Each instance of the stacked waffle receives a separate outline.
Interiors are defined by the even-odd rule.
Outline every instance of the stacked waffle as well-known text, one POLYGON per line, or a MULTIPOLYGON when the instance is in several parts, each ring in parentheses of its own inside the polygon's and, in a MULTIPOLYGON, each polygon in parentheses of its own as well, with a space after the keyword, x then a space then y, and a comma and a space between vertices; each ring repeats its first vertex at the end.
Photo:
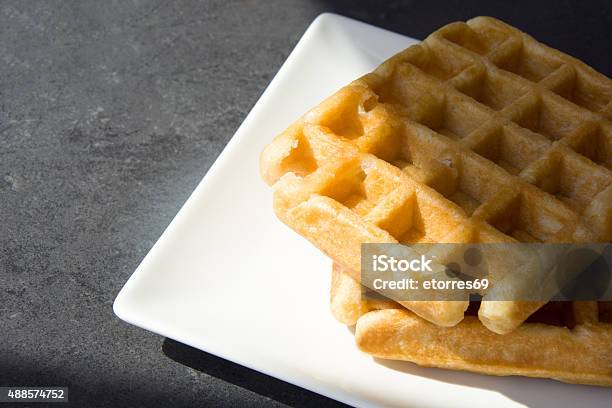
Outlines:
POLYGON ((426 40, 395 55, 372 72, 346 86, 299 119, 268 146, 261 155, 262 178, 274 188, 274 209, 279 218, 333 259, 332 312, 341 322, 355 326, 358 347, 377 357, 412 361, 421 364, 503 375, 513 374, 554 378, 571 382, 612 385, 612 329, 609 305, 603 302, 579 302, 560 304, 532 301, 500 301, 484 296, 482 302, 470 305, 469 301, 369 301, 361 298, 360 273, 360 247, 362 243, 503 243, 526 242, 559 243, 611 242, 612 234, 612 81, 579 61, 542 44, 518 30, 492 18, 479 17, 464 23, 453 23, 433 33, 426 40))

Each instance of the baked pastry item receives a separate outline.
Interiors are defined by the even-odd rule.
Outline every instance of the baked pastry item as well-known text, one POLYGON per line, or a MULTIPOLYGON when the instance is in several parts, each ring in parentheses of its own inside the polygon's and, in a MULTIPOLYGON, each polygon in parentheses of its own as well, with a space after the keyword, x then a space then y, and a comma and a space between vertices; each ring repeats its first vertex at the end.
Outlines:
MULTIPOLYGON (((274 208, 278 217, 348 271, 360 271, 360 243, 475 242, 610 242, 612 235, 612 81, 576 59, 548 47, 512 27, 489 17, 478 17, 465 23, 452 23, 431 34, 424 42, 406 49, 322 102, 279 135, 261 154, 261 175, 274 189, 274 208)), ((511 333, 545 302, 493 301, 485 295, 478 312, 480 322, 496 333, 511 333)), ((435 301, 401 302, 404 306, 426 320, 441 326, 453 326, 461 322, 469 304, 467 299, 453 302, 435 301)))
POLYGON ((361 297, 361 285, 344 272, 338 265, 334 265, 332 273, 331 300, 332 314, 344 324, 356 325, 355 334, 356 343, 361 350, 378 358, 409 361, 420 365, 476 372, 493 375, 515 375, 551 378, 565 382, 605 386, 612 386, 612 355, 610 349, 612 342, 612 304, 608 302, 551 302, 542 307, 518 328, 509 334, 499 335, 487 330, 475 315, 478 304, 473 304, 468 308, 466 317, 455 327, 441 327, 428 322, 396 303, 389 301, 368 301, 361 297))

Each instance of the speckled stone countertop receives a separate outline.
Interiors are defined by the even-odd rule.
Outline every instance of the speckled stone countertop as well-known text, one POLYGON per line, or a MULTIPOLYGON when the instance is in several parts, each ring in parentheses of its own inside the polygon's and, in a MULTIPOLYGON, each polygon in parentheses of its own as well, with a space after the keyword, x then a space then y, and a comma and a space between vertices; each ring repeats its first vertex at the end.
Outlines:
POLYGON ((126 324, 114 316, 111 308, 114 297, 216 158, 311 21, 323 11, 334 11, 420 39, 447 22, 491 14, 519 27, 544 42, 580 58, 607 75, 611 75, 612 13, 610 2, 539 2, 526 9, 514 1, 386 2, 273 0, 267 1, 38 1, 4 0, 0 4, 0 385, 70 386, 71 406, 111 407, 126 406, 332 406, 334 401, 126 324))

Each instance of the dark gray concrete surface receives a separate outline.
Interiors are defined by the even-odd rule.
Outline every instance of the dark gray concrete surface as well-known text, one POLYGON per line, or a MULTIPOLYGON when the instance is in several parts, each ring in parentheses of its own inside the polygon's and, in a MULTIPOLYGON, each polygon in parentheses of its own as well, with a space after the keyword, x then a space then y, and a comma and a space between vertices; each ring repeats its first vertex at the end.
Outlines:
POLYGON ((420 38, 444 23, 481 14, 495 15, 528 31, 547 43, 574 54, 610 76, 611 7, 604 2, 556 2, 530 7, 528 12, 516 2, 373 2, 272 0, 268 1, 41 1, 1 0, 0 5, 0 385, 70 386, 72 406, 250 406, 273 405, 323 406, 335 403, 325 398, 125 324, 112 315, 113 298, 223 148, 309 24, 322 11, 335 11, 420 38))

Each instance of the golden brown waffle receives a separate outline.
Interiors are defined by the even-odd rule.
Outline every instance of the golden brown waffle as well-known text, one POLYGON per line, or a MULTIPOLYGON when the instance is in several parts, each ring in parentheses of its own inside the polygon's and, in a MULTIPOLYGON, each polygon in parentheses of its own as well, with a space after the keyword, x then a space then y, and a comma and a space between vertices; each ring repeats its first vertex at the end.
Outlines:
POLYGON ((334 263, 332 270, 332 280, 330 294, 330 308, 333 316, 340 322, 349 326, 355 325, 360 317, 368 311, 401 307, 400 305, 390 300, 382 300, 368 299, 362 295, 361 284, 344 272, 338 264, 334 263))
MULTIPOLYGON (((274 186, 274 209, 279 218, 348 270, 360 271, 360 243, 371 242, 611 242, 612 234, 612 82, 583 63, 538 42, 518 30, 492 18, 479 17, 464 23, 453 23, 433 33, 426 40, 395 55, 372 72, 346 86, 299 119, 268 146, 261 155, 261 173, 265 181, 274 186)), ((478 314, 484 325, 497 333, 509 333, 544 303, 490 301, 485 297, 478 314)), ((401 302, 420 316, 439 325, 452 326, 462 321, 468 302, 401 302)))
POLYGON ((612 319, 609 302, 551 302, 540 309, 512 333, 501 335, 493 333, 484 327, 474 315, 477 310, 477 304, 471 305, 464 320, 453 328, 442 327, 429 323, 397 304, 390 301, 369 302, 361 298, 361 285, 335 265, 332 273, 331 306, 333 315, 342 323, 356 326, 355 336, 358 347, 365 352, 379 358, 409 361, 420 365, 476 372, 493 375, 516 375, 551 378, 566 382, 607 386, 612 386, 612 319))

